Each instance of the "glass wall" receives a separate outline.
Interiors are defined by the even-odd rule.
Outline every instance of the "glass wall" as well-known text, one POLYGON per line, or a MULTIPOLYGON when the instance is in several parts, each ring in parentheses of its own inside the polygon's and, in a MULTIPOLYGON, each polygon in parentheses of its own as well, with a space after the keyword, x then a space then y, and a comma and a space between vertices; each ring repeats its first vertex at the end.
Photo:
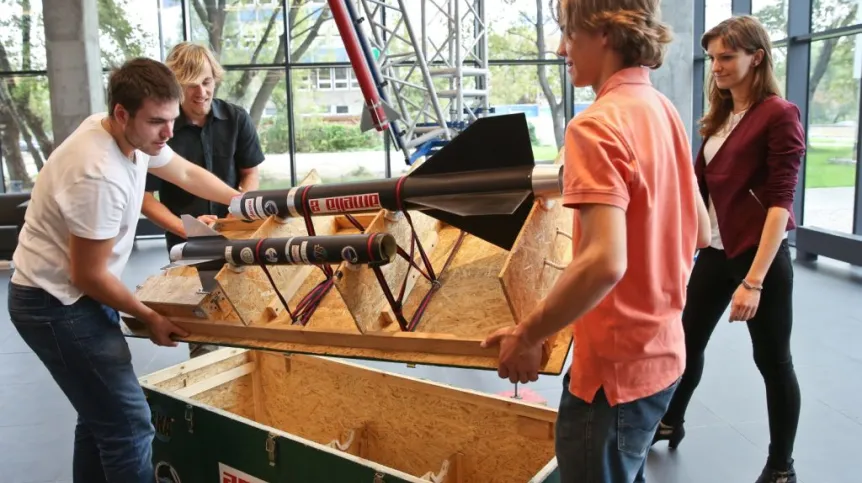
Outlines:
MULTIPOLYGON (((245 108, 255 122, 267 160, 260 166, 262 188, 284 187, 299 183, 313 168, 325 182, 395 176, 408 170, 404 156, 378 131, 360 132, 359 123, 365 101, 326 0, 230 0, 211 2, 192 0, 99 0, 100 43, 105 82, 111 69, 130 57, 143 56, 164 60, 171 47, 186 39, 212 48, 227 72, 215 95, 245 108)), ((582 106, 591 101, 591 93, 576 92, 566 86, 563 61, 555 55, 560 33, 546 2, 527 0, 486 0, 482 2, 460 2, 462 18, 470 18, 469 4, 484 16, 487 27, 487 57, 489 61, 489 103, 495 113, 524 112, 530 124, 534 155, 541 161, 553 161, 562 143, 564 126, 571 111, 563 106, 582 106)), ((0 117, 3 185, 7 191, 28 190, 51 149, 50 104, 46 82, 41 0, 0 0, 0 8, 13 13, 0 19, 0 117)), ((420 2, 407 2, 414 29, 428 32, 426 56, 433 61, 434 53, 448 52, 440 29, 446 30, 446 19, 434 4, 445 6, 445 1, 425 2, 424 20, 420 2)), ((471 42, 478 26, 465 23, 460 41, 471 42)), ((392 14, 382 19, 389 28, 398 22, 392 14)))
MULTIPOLYGON (((816 235, 804 237, 803 246, 797 245, 798 250, 810 255, 833 250, 836 258, 851 259, 850 251, 862 252, 862 183, 858 171, 859 149, 860 78, 862 74, 862 11, 859 0, 694 0, 704 6, 704 31, 733 14, 752 14, 764 24, 770 34, 776 74, 786 97, 800 108, 806 129, 807 151, 802 167, 795 211, 802 226, 792 238, 801 233, 816 235)), ((698 45, 703 31, 695 30, 695 41, 698 45)), ((702 114, 702 106, 695 106, 697 118, 702 114)), ((703 68, 705 76, 710 68, 707 59, 703 68)))
POLYGON ((0 18, 0 156, 3 162, 0 189, 7 191, 25 191, 30 189, 44 161, 53 150, 53 141, 48 83, 45 75, 46 59, 44 32, 42 24, 41 0, 22 1, 0 0, 0 8, 4 13, 0 18))

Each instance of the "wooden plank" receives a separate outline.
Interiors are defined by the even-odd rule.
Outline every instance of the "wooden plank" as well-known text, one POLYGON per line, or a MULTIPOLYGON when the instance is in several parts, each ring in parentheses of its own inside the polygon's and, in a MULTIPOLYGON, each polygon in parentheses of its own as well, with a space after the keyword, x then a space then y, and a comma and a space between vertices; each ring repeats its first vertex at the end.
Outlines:
POLYGON ((394 352, 403 351, 472 356, 496 357, 498 348, 482 348, 480 344, 485 338, 471 338, 457 337, 450 334, 407 332, 379 332, 363 334, 321 329, 310 330, 300 326, 248 326, 220 323, 220 321, 204 321, 190 318, 168 317, 172 322, 191 333, 211 335, 221 337, 250 338, 252 339, 338 347, 375 349, 394 352))
POLYGON ((192 397, 212 389, 249 374, 253 372, 255 367, 255 362, 250 362, 246 364, 229 370, 181 389, 175 391, 177 395, 184 397, 192 397))
MULTIPOLYGON (((216 345, 227 347, 241 348, 286 353, 336 357, 348 359, 385 361, 389 362, 465 368, 492 371, 496 371, 498 366, 497 353, 480 356, 472 356, 428 353, 421 351, 389 351, 378 349, 333 346, 272 341, 243 337, 215 336, 193 334, 188 337, 176 339, 180 341, 216 345)), ((569 344, 564 344, 560 337, 556 338, 556 342, 551 351, 549 360, 540 370, 540 374, 557 375, 561 374, 571 346, 570 329, 563 329, 569 332, 569 344)), ((126 317, 121 327, 127 337, 149 338, 149 333, 145 326, 131 318, 126 317)))
POLYGON ((141 378, 141 383, 148 384, 157 385, 174 378, 184 376, 201 369, 244 354, 251 353, 246 349, 231 348, 213 351, 188 360, 182 363, 159 370, 141 378))

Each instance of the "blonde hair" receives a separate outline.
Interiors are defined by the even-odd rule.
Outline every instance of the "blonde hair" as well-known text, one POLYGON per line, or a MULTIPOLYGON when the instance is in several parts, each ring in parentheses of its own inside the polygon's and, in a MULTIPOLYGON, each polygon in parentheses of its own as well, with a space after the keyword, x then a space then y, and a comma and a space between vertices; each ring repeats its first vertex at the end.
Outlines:
MULTIPOLYGON (((721 39, 726 47, 733 50, 741 50, 752 56, 759 50, 763 51, 763 60, 753 68, 753 77, 751 99, 753 103, 759 102, 772 95, 780 95, 780 89, 774 73, 771 43, 768 33, 759 20, 751 16, 736 16, 723 21, 704 34, 701 41, 702 48, 707 51, 709 43, 715 39, 721 39)), ((707 89, 708 93, 709 111, 701 120, 700 134, 705 138, 713 134, 725 123, 733 108, 733 101, 730 91, 718 88, 716 83, 710 72, 707 89)))
POLYGON ((605 32, 609 37, 612 48, 620 53, 626 66, 645 66, 655 69, 659 68, 663 63, 666 47, 673 39, 670 27, 661 21, 660 0, 560 0, 558 7, 559 16, 566 19, 566 35, 571 35, 573 29, 594 33, 605 32))
POLYGON ((165 63, 174 73, 180 84, 184 86, 193 82, 200 76, 205 67, 205 63, 209 63, 212 70, 214 79, 216 83, 220 82, 224 75, 224 70, 210 50, 204 46, 188 42, 181 42, 172 48, 167 57, 165 63))

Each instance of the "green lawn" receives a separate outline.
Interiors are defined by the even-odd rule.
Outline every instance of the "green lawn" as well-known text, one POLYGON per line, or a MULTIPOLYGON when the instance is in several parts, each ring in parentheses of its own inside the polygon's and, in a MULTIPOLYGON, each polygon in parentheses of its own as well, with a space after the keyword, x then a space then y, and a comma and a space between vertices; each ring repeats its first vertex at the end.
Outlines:
POLYGON ((533 145, 534 160, 539 161, 552 161, 556 159, 559 150, 553 145, 533 145))
POLYGON ((826 147, 817 146, 809 148, 806 161, 805 184, 806 188, 847 187, 855 186, 856 164, 838 164, 830 163, 830 159, 849 159, 853 157, 853 146, 840 146, 826 147))
MULTIPOLYGON (((842 187, 854 187, 856 168, 855 164, 840 164, 830 163, 830 159, 847 159, 852 158, 853 150, 853 145, 841 145, 823 146, 815 142, 815 146, 809 148, 807 156, 806 178, 805 183, 807 188, 842 187)), ((534 158, 539 161, 555 160, 557 152, 555 146, 533 146, 534 158)))

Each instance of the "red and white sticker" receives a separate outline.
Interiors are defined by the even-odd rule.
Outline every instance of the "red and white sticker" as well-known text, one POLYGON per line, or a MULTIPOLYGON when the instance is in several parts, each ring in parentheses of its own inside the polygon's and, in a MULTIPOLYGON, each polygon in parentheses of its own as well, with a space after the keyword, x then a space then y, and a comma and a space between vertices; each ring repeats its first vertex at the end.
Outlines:
POLYGON ((255 201, 253 198, 245 199, 245 214, 247 218, 254 219, 258 217, 255 208, 255 201))
POLYGON ((235 469, 222 463, 219 463, 220 483, 268 483, 265 481, 257 478, 235 469))
POLYGON ((340 213, 381 209, 379 193, 367 193, 363 194, 313 199, 309 200, 309 206, 312 213, 340 213))

